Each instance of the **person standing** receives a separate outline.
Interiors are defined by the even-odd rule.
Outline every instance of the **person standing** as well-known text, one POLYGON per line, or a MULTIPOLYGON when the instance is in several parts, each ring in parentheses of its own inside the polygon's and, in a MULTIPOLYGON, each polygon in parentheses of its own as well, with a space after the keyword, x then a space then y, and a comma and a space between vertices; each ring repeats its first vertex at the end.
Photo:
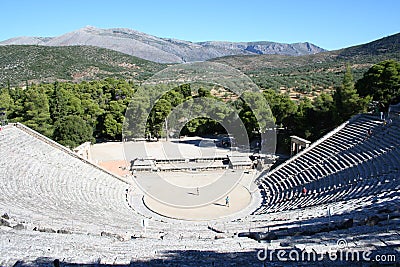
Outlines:
POLYGON ((303 187, 302 192, 303 196, 306 196, 307 192, 307 191, 306 187, 303 187))
POLYGON ((230 203, 229 202, 230 200, 228 195, 225 200, 226 201, 226 205, 228 208, 230 203))

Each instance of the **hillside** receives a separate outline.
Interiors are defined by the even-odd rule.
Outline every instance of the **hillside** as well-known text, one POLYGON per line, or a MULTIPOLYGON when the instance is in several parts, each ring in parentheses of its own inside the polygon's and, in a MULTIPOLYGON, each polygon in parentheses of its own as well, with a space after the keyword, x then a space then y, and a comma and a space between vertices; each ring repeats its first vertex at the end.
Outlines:
POLYGON ((364 72, 374 64, 387 59, 391 59, 400 60, 400 33, 368 43, 339 50, 309 55, 293 57, 280 55, 235 56, 224 57, 211 60, 212 61, 226 64, 241 70, 247 74, 259 85, 265 88, 271 88, 279 90, 289 90, 291 94, 308 93, 334 87, 341 83, 346 64, 350 64, 355 80, 361 78, 364 72))
POLYGON ((20 85, 26 81, 35 83, 40 82, 50 82, 56 80, 72 81, 76 82, 84 80, 91 80, 111 77, 129 79, 142 80, 165 67, 164 65, 141 59, 121 53, 106 49, 87 46, 57 47, 51 47, 32 45, 10 45, 8 46, 0 46, 0 71, 2 74, 0 77, 0 86, 3 87, 9 82, 11 86, 20 85))
POLYGON ((117 28, 111 29, 103 29, 87 26, 87 27, 55 37, 17 37, 0 42, 0 45, 31 45, 54 46, 65 46, 86 45, 110 49, 116 51, 148 60, 163 63, 178 63, 209 60, 208 59, 230 55, 278 54, 295 56, 318 53, 325 50, 308 42, 302 43, 287 44, 263 41, 259 42, 222 42, 218 41, 196 42, 187 41, 168 38, 162 38, 151 35, 130 29, 117 28))
MULTIPOLYGON (((365 44, 334 51, 301 56, 269 55, 252 55, 228 56, 210 60, 222 63, 235 67, 248 75, 259 85, 264 88, 272 88, 285 92, 289 91, 293 99, 305 94, 310 97, 322 90, 331 89, 341 83, 346 63, 350 64, 356 80, 362 77, 363 73, 374 64, 387 59, 393 59, 400 60, 400 33, 365 44)), ((108 77, 143 80, 168 65, 148 61, 107 49, 88 46, 53 47, 37 45, 7 45, 0 47, 0 70, 2 74, 0 78, 0 86, 6 86, 8 80, 13 85, 20 85, 28 81, 33 82, 61 80, 78 82, 84 80, 100 79, 108 77)), ((41 39, 29 39, 33 41, 44 41, 41 39)))

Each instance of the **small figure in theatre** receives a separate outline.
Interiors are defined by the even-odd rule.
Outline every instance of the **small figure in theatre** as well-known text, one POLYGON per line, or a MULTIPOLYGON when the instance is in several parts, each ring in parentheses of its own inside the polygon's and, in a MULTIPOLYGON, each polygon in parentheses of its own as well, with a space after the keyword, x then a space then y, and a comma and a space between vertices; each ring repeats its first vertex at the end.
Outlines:
POLYGON ((303 187, 302 192, 302 193, 304 197, 307 193, 307 191, 306 187, 303 187))

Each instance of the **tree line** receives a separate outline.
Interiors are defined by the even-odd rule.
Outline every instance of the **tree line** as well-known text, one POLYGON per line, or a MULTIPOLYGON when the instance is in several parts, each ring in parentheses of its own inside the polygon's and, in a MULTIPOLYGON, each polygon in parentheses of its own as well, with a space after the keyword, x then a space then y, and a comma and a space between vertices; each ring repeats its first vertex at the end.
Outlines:
POLYGON ((0 105, 6 109, 8 122, 20 122, 24 124, 62 144, 72 148, 83 142, 89 141, 93 142, 97 139, 120 139, 125 110, 134 92, 136 85, 130 81, 111 79, 107 79, 99 81, 83 82, 79 83, 57 82, 50 84, 45 83, 28 85, 24 88, 4 88, 0 90, 0 105))
MULTIPOLYGON (((21 122, 60 143, 72 148, 86 141, 121 140, 125 114, 129 103, 138 109, 147 110, 149 103, 146 104, 146 95, 135 94, 140 86, 132 81, 108 78, 103 80, 77 83, 63 82, 45 83, 28 85, 24 88, 12 88, 8 87, 0 89, 0 107, 5 108, 9 122, 21 122)), ((288 136, 295 134, 313 141, 319 138, 355 114, 372 110, 387 110, 389 105, 400 101, 400 63, 393 60, 387 60, 371 67, 358 81, 354 81, 351 69, 347 67, 343 77, 341 86, 337 86, 332 93, 323 93, 311 100, 305 97, 295 101, 286 94, 282 94, 277 90, 262 87, 262 96, 269 102, 269 108, 260 104, 257 112, 271 117, 279 128, 284 129, 279 141, 282 148, 288 145, 288 136), (270 107, 272 114, 268 113, 270 107)), ((255 95, 247 94, 241 98, 228 100, 225 106, 216 104, 222 100, 212 95, 210 88, 204 87, 193 90, 190 84, 185 84, 168 91, 153 105, 149 114, 143 114, 147 119, 144 132, 149 135, 157 137, 163 136, 165 119, 174 108, 188 101, 193 101, 197 98, 214 99, 203 103, 210 103, 207 108, 191 106, 193 108, 209 110, 215 115, 223 117, 230 112, 229 107, 236 109, 250 137, 255 137, 264 126, 258 124, 253 113, 246 104, 245 97, 258 103, 255 95)), ((187 135, 199 135, 219 133, 226 133, 225 129, 214 119, 203 117, 192 119, 186 122, 180 133, 187 135)))

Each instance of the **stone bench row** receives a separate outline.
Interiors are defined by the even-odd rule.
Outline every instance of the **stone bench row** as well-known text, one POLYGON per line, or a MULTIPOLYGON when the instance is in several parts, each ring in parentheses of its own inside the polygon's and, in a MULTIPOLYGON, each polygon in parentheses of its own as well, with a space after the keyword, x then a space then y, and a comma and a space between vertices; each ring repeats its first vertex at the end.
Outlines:
POLYGON ((400 131, 399 124, 397 120, 389 126, 382 126, 382 122, 369 119, 368 116, 361 116, 358 120, 354 121, 335 134, 294 161, 275 172, 270 175, 267 174, 261 181, 260 187, 264 200, 262 205, 271 205, 277 201, 281 201, 282 192, 295 189, 298 190, 305 185, 309 185, 319 180, 324 180, 326 186, 339 185, 346 183, 347 180, 358 176, 377 176, 398 170, 400 155, 396 148, 400 146, 398 135, 400 131), (373 129, 374 133, 370 138, 366 138, 365 132, 369 129, 373 129), (346 138, 354 142, 346 147, 346 138), (335 148, 335 143, 339 140, 340 145, 335 148), (266 200, 269 194, 272 197, 266 200))
POLYGON ((29 218, 42 218, 42 223, 46 223, 46 216, 49 223, 68 221, 73 221, 75 225, 107 225, 118 228, 129 227, 140 224, 140 220, 134 218, 132 210, 127 207, 125 196, 127 184, 94 168, 83 162, 36 139, 31 137, 17 129, 10 128, 1 143, 1 150, 5 156, 1 157, 0 164, 4 171, 0 181, 0 191, 1 199, 0 210, 6 210, 12 214, 16 213, 20 214, 20 219, 29 218))

